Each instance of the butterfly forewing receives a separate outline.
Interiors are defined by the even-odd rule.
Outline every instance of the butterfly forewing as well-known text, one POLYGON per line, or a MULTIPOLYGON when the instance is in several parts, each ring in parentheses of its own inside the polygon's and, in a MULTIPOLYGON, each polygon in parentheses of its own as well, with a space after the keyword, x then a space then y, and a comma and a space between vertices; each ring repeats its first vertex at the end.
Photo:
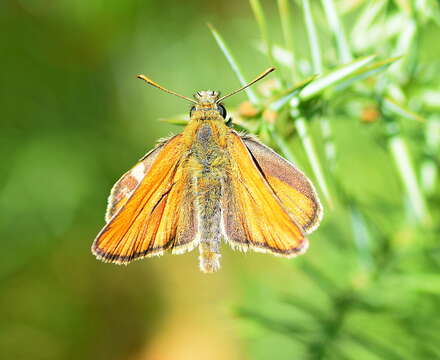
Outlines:
POLYGON ((280 156, 272 150, 252 137, 244 136, 242 138, 247 148, 253 156, 254 161, 262 172, 265 178, 287 211, 301 227, 305 233, 310 233, 318 226, 322 216, 322 207, 313 186, 308 178, 292 164, 280 156))
POLYGON ((129 199, 148 172, 152 164, 162 149, 167 140, 160 142, 154 149, 149 152, 132 168, 127 172, 116 182, 111 191, 108 201, 107 211, 105 216, 106 222, 109 222, 110 220, 117 212, 129 199))
MULTIPOLYGON (((177 135, 157 149, 157 153, 152 152, 154 157, 140 182, 136 187, 129 198, 123 197, 116 203, 118 208, 114 214, 95 240, 92 249, 95 255, 102 260, 117 263, 127 263, 135 259, 147 256, 160 255, 167 249, 173 249, 173 252, 181 252, 192 249, 197 232, 197 221, 190 191, 190 181, 185 165, 185 148, 182 141, 182 135, 177 135)), ((112 195, 116 197, 119 191, 115 191, 112 195)), ((142 160, 149 162, 148 156, 142 160)))
POLYGON ((268 252, 278 255, 293 256, 306 250, 307 242, 299 225, 290 217, 256 165, 249 151, 238 134, 231 130, 228 140, 228 151, 230 158, 230 167, 224 188, 223 211, 223 221, 225 237, 235 249, 236 247, 242 250, 252 249, 256 251, 268 252))

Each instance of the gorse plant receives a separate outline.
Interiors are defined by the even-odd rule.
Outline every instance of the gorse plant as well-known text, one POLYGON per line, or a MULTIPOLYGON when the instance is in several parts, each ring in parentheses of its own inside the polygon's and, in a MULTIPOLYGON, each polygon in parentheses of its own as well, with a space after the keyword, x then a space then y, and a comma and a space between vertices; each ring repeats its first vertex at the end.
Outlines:
MULTIPOLYGON (((286 284, 279 291, 269 290, 265 281, 247 279, 243 285, 250 297, 234 310, 250 327, 249 347, 254 359, 263 358, 338 359, 440 359, 440 308, 439 193, 438 179, 440 140, 440 118, 436 113, 440 108, 439 64, 423 56, 422 42, 433 26, 437 32, 440 21, 438 2, 432 1, 391 0, 344 2, 325 0, 320 2, 277 0, 283 39, 279 43, 271 38, 269 24, 263 5, 259 0, 249 0, 260 31, 261 41, 258 46, 280 71, 257 90, 247 89, 248 101, 232 112, 235 126, 258 135, 292 161, 310 168, 325 202, 326 213, 323 226, 312 238, 312 251, 291 263, 299 278, 295 284, 286 284), (297 52, 293 21, 302 15, 309 55, 304 50, 297 52), (323 40, 333 45, 323 51, 323 40), (348 27, 343 24, 349 17, 352 24, 348 27)), ((247 82, 237 58, 217 30, 210 27, 215 39, 241 83, 247 82)))

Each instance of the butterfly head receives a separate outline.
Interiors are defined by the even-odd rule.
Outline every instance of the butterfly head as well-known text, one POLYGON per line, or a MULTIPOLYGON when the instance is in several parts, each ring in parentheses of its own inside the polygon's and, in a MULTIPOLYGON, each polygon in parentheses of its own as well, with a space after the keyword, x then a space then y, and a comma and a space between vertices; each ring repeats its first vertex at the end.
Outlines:
POLYGON ((221 97, 219 92, 215 91, 200 91, 195 94, 193 99, 190 98, 165 88, 156 83, 152 80, 144 75, 140 74, 137 77, 143 80, 147 83, 161 90, 186 100, 196 105, 191 108, 190 114, 191 118, 195 117, 201 119, 213 119, 219 116, 224 119, 226 118, 226 111, 222 103, 223 100, 245 89, 266 76, 276 68, 270 67, 256 78, 252 81, 244 85, 238 89, 228 94, 221 97))
POLYGON ((196 104, 191 108, 190 115, 191 117, 195 115, 203 118, 207 116, 211 118, 214 116, 220 115, 224 120, 226 117, 226 110, 224 106, 219 102, 220 93, 216 91, 207 90, 209 91, 199 91, 193 96, 196 100, 196 104))
POLYGON ((194 97, 199 104, 215 104, 219 98, 220 93, 217 91, 213 91, 210 90, 206 91, 198 91, 194 96, 194 97))

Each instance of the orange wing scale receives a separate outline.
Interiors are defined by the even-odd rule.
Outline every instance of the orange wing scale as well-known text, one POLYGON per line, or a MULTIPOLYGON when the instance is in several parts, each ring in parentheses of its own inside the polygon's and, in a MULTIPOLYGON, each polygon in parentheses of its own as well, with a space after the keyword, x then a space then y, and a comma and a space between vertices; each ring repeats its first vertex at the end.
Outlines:
POLYGON ((145 175, 149 170, 152 164, 168 140, 158 144, 154 149, 149 152, 131 169, 127 172, 116 182, 111 191, 109 199, 105 218, 108 223, 114 215, 123 207, 139 185, 145 175))
POLYGON ((233 247, 237 247, 242 250, 252 249, 256 251, 267 252, 287 257, 294 256, 305 251, 307 247, 307 240, 304 236, 300 227, 288 213, 265 179, 260 171, 256 166, 251 155, 238 134, 231 132, 229 137, 228 152, 231 158, 231 170, 225 185, 225 192, 223 208, 224 224, 224 229, 226 237, 233 247))
POLYGON ((315 189, 309 179, 298 169, 292 164, 280 156, 271 149, 251 137, 244 137, 243 140, 259 169, 282 204, 285 209, 289 214, 304 231, 307 234, 312 232, 319 224, 322 217, 322 207, 317 196, 315 189))
POLYGON ((189 178, 184 166, 182 166, 184 147, 180 136, 176 136, 165 144, 141 182, 132 195, 102 230, 93 243, 92 250, 97 257, 105 261, 117 263, 127 263, 135 259, 155 255, 161 255, 165 250, 173 248, 173 252, 182 252, 190 249, 194 246, 193 241, 196 237, 197 227, 195 213, 188 191, 189 178))

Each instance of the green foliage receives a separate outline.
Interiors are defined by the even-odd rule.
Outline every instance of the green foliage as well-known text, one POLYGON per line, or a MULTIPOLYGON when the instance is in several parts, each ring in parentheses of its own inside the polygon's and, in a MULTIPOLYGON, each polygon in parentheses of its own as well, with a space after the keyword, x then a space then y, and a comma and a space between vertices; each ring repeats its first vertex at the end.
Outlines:
MULTIPOLYGON (((292 149, 300 140, 305 156, 300 163, 302 167, 310 166, 325 201, 325 221, 313 236, 310 253, 292 261, 292 270, 296 275, 295 282, 281 284, 281 288, 269 290, 268 281, 248 278, 243 282, 248 294, 243 303, 235 308, 236 315, 247 320, 245 327, 254 359, 278 358, 327 359, 440 359, 440 323, 438 316, 440 310, 439 205, 438 162, 439 136, 431 141, 424 128, 439 121, 433 110, 422 101, 434 88, 438 97, 438 77, 422 76, 426 68, 433 67, 433 74, 440 73, 440 64, 421 59, 420 42, 436 17, 439 8, 435 2, 385 1, 373 2, 361 1, 341 14, 332 0, 323 0, 321 10, 316 3, 312 9, 308 0, 298 1, 298 6, 302 7, 311 56, 299 59, 293 46, 296 35, 291 25, 290 17, 299 13, 290 9, 284 1, 278 1, 285 46, 277 44, 269 37, 265 10, 258 0, 250 0, 259 27, 264 50, 271 64, 286 64, 297 86, 279 76, 271 91, 248 97, 260 110, 254 118, 239 119, 240 124, 255 121, 261 123, 255 132, 290 159, 294 157, 292 149), (335 51, 322 51, 319 39, 326 32, 330 33, 335 45, 335 51), (338 136, 342 127, 349 127, 353 134, 349 144, 338 136), (375 189, 365 193, 364 184, 372 174, 375 189), (357 138, 368 143, 362 152, 356 151, 357 138), (348 17, 355 19, 346 35, 343 24, 348 17), (263 116, 266 110, 273 110, 275 121, 269 121, 263 116), (397 185, 384 174, 398 179, 400 186, 390 195, 390 188, 397 185), (319 17, 321 25, 318 32, 314 19, 319 17), (394 22, 393 32, 386 30, 394 22), (423 174, 422 169, 427 166, 431 169, 423 174), (364 176, 356 176, 355 171, 361 171, 364 176), (346 154, 352 154, 347 164, 346 154), (285 62, 286 53, 291 61, 285 62), (424 155, 428 148, 431 156, 424 155), (382 151, 381 159, 375 157, 382 151)), ((214 36, 243 84, 244 78, 231 50, 213 29, 214 36)))
POLYGON ((277 360, 318 358, 339 359, 440 359, 439 211, 440 95, 439 80, 439 8, 437 0, 332 0, 222 1, 86 0, 0 0, 0 88, 0 150, 2 155, 0 185, 0 358, 8 359, 56 360, 65 359, 176 359, 189 353, 188 358, 277 360), (226 101, 236 127, 254 133, 300 167, 315 182, 326 210, 322 225, 311 237, 308 253, 291 261, 260 254, 232 252, 223 244, 224 262, 221 272, 208 277, 198 271, 196 253, 148 259, 123 268, 97 262, 89 251, 93 239, 103 224, 106 199, 113 183, 160 139, 188 121, 187 104, 143 84, 134 77, 141 72, 185 96, 206 89, 229 91, 256 75, 270 65, 278 67, 264 82, 226 101), (172 124, 155 121, 181 113, 172 124), (238 105, 247 96, 251 103, 238 105), (229 314, 224 308, 234 302, 229 314), (215 26, 210 32, 207 21, 215 26))

